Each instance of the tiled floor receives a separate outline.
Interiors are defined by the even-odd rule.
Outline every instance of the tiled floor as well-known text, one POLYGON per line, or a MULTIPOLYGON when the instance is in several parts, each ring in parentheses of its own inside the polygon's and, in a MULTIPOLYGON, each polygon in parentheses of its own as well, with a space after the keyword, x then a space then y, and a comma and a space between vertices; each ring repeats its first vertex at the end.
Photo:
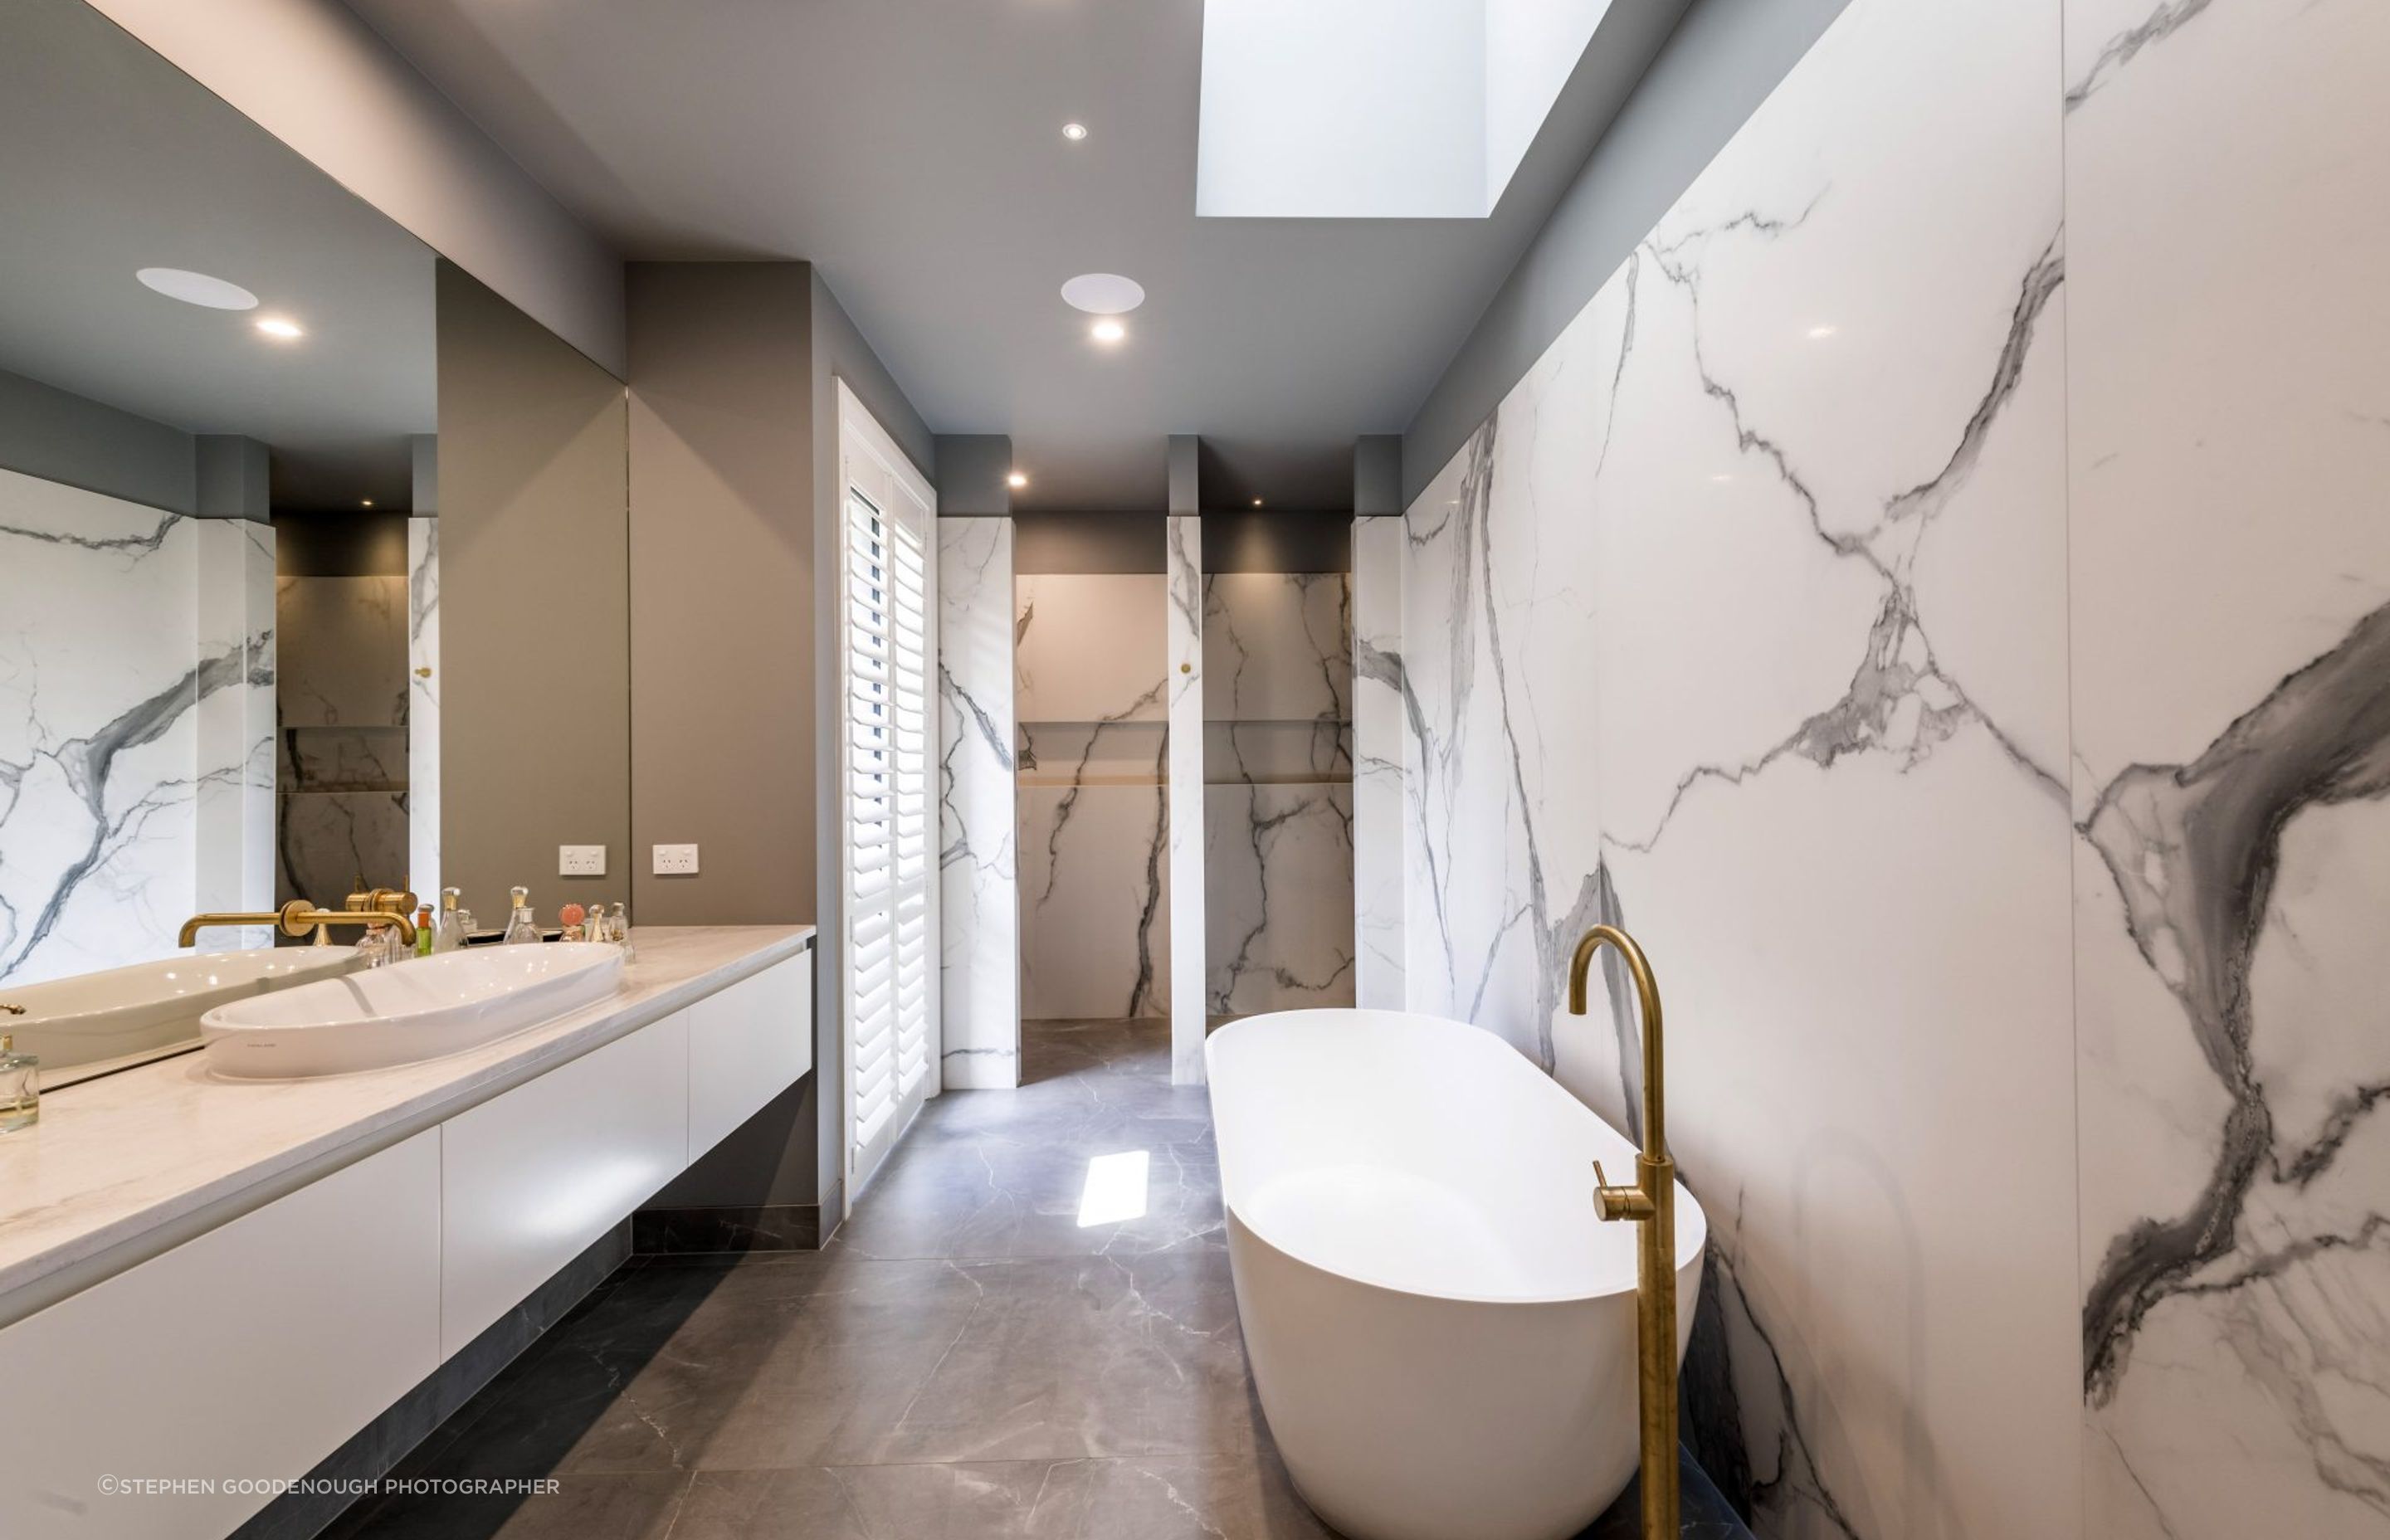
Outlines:
MULTIPOLYGON (((934 1099, 828 1250, 742 1257, 634 1260, 439 1431, 396 1473, 437 1482, 554 1477, 553 1494, 516 1497, 434 1491, 369 1499, 328 1532, 341 1540, 1331 1540, 1295 1495, 1272 1448, 1249 1380, 1235 1313, 1205 1091, 1170 1086, 1163 1023, 1032 1023, 1026 1033, 1028 1084, 1016 1092, 958 1092, 934 1099), (1080 1226, 1090 1160, 1144 1150, 1148 1200, 1139 1217, 1080 1226)), ((1748 1539, 1715 1492, 1688 1468, 1685 1535, 1748 1539)), ((1632 1487, 1582 1540, 1633 1540, 1637 1497, 1632 1487)))
POLYGON ((1033 1025, 1024 1086, 1017 1092, 958 1092, 936 1098, 827 1251, 726 1259, 646 1259, 623 1269, 408 1459, 404 1477, 556 1477, 559 1492, 525 1497, 424 1494, 363 1504, 330 1533, 349 1540, 435 1536, 442 1540, 994 1540, 1317 1539, 1328 1534, 1295 1498, 1271 1450, 1248 1379, 1233 1303, 1205 1093, 1167 1084, 1167 1032, 1160 1022, 1033 1025), (1141 1217, 1083 1227, 1077 1223, 1091 1157, 1146 1151, 1149 1201, 1141 1217))

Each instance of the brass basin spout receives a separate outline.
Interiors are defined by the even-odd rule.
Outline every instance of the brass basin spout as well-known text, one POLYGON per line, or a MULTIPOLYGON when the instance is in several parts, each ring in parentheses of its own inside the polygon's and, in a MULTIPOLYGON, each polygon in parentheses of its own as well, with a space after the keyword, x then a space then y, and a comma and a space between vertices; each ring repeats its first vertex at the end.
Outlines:
POLYGON ((324 943, 326 927, 389 925, 398 930, 401 940, 410 946, 415 943, 417 930, 413 919, 398 911, 371 909, 331 911, 315 909, 305 899, 295 899, 277 911, 262 913, 208 913, 193 917, 182 926, 177 943, 183 948, 192 947, 200 930, 237 926, 275 925, 291 938, 304 937, 314 930, 318 945, 324 943))
POLYGON ((1595 956, 1605 943, 1616 948, 1625 961, 1636 987, 1642 1026, 1643 1082, 1642 1141, 1635 1186, 1613 1186, 1595 1161, 1597 1210, 1603 1220, 1638 1223, 1638 1350, 1640 1418, 1640 1488, 1643 1540, 1677 1540, 1679 1534, 1676 1261, 1674 1210, 1675 1173, 1664 1137, 1662 1004, 1651 970, 1640 945, 1623 930, 1597 924, 1581 938, 1569 967, 1569 1009, 1574 1016, 1586 1014, 1588 973, 1595 956))

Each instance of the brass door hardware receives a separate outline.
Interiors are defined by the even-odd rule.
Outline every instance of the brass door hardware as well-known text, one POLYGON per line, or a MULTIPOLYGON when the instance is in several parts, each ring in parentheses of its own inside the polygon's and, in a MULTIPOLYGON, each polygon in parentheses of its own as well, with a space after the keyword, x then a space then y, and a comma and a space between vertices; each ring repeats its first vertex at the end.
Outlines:
POLYGON ((1586 1015, 1588 972, 1595 956, 1604 943, 1614 947, 1625 959, 1635 985, 1641 1018, 1643 1065, 1643 1136, 1635 1186, 1610 1185, 1598 1160, 1594 1164, 1597 1207, 1601 1219, 1639 1224, 1638 1260, 1638 1358, 1639 1389, 1641 1531, 1644 1540, 1678 1540, 1680 1502, 1677 1444, 1677 1275, 1674 1215, 1675 1173, 1664 1137, 1662 1005, 1654 977, 1640 945, 1625 931, 1608 925, 1596 925, 1580 939, 1569 968, 1569 1011, 1586 1015))

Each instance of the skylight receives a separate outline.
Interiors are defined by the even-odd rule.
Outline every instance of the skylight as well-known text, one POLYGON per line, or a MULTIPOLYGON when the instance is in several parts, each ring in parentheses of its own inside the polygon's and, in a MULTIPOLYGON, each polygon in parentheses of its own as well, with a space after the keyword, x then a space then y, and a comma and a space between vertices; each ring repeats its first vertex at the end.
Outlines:
POLYGON ((1611 4, 1611 0, 1205 0, 1197 212, 1207 217, 1478 218, 1490 214, 1611 4))

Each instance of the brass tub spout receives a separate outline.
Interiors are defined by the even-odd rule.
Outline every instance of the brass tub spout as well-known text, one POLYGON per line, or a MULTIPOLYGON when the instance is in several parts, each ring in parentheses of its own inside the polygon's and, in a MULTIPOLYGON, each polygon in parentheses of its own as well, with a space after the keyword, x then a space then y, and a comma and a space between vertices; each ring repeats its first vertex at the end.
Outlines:
POLYGON ((192 917, 181 929, 177 943, 184 948, 194 946, 198 933, 204 929, 238 926, 276 925, 287 935, 297 939, 314 932, 317 945, 324 944, 326 929, 332 926, 357 926, 388 925, 396 930, 405 944, 413 945, 417 929, 412 918, 394 910, 356 910, 328 911, 315 909, 306 899, 295 899, 277 911, 262 913, 209 913, 192 917))
POLYGON ((1639 1380, 1641 1531, 1644 1540, 1678 1540, 1680 1502, 1677 1444, 1677 1275, 1674 1213, 1675 1174, 1664 1138, 1662 1004, 1651 970, 1640 945, 1623 930, 1597 924, 1580 939, 1569 968, 1569 1011, 1586 1015, 1588 973, 1595 956, 1605 943, 1618 949, 1634 980, 1642 1023, 1643 1083, 1642 1142, 1635 1186, 1612 1186, 1596 1161, 1596 1202, 1601 1220, 1638 1223, 1638 1355, 1639 1380))

